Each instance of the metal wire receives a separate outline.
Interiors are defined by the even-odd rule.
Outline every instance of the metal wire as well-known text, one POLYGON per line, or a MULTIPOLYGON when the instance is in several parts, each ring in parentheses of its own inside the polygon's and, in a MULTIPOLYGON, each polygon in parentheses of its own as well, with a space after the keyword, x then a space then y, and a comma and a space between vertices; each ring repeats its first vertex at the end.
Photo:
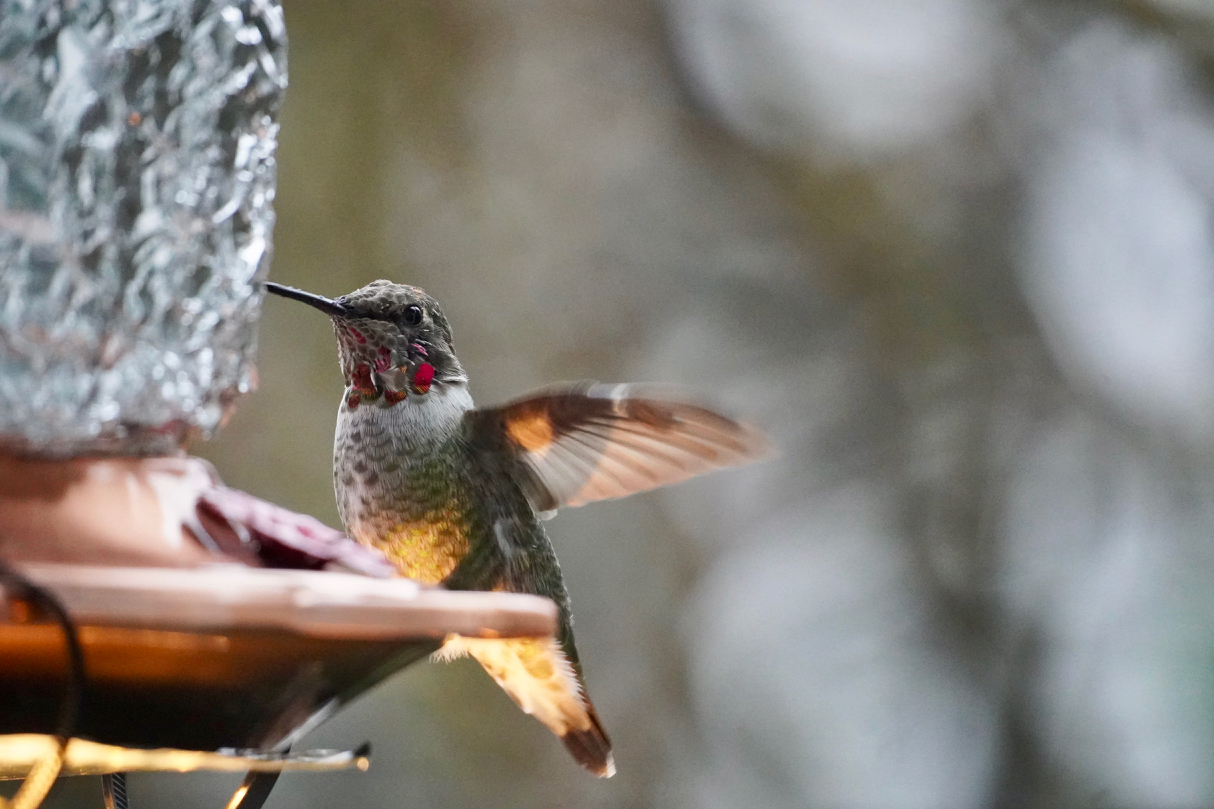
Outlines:
POLYGON ((224 809, 261 809, 281 774, 281 772, 249 772, 240 786, 226 805, 224 809))
POLYGON ((129 809, 129 802, 126 789, 126 774, 121 772, 106 774, 102 775, 103 794, 105 809, 129 809))

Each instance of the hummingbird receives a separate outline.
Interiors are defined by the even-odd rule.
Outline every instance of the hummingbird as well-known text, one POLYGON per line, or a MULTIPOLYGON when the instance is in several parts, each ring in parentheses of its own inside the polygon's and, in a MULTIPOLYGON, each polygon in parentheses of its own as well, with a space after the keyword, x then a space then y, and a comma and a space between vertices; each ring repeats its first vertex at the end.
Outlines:
POLYGON ((712 470, 750 462, 768 454, 771 445, 761 432, 696 404, 652 395, 630 385, 570 384, 542 389, 494 408, 476 408, 468 390, 468 377, 456 355, 450 325, 439 303, 418 287, 379 280, 335 299, 268 282, 268 292, 311 305, 331 318, 345 390, 338 411, 334 450, 334 486, 341 519, 349 536, 384 553, 404 576, 453 589, 519 592, 546 596, 558 606, 558 633, 549 639, 488 639, 449 636, 437 655, 444 659, 472 655, 525 713, 531 714, 558 736, 578 763, 601 778, 615 774, 610 740, 588 695, 574 639, 571 606, 554 549, 542 523, 560 508, 641 492, 712 470))

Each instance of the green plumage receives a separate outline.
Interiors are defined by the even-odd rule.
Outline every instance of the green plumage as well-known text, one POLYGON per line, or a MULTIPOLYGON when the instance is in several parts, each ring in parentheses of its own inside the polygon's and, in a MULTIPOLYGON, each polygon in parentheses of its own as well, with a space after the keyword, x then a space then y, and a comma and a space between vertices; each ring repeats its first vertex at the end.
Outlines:
POLYGON ((351 537, 382 550, 405 576, 456 589, 499 590, 547 596, 559 607, 558 639, 449 639, 443 649, 449 654, 471 653, 522 709, 532 714, 558 735, 579 763, 601 777, 614 774, 610 742, 585 691, 573 637, 570 607, 556 556, 535 511, 631 494, 724 466, 750 462, 771 448, 762 434, 710 410, 684 402, 632 395, 628 386, 576 385, 542 391, 498 408, 475 411, 444 313, 434 300, 415 287, 377 281, 335 301, 270 283, 269 291, 307 303, 331 316, 339 350, 339 361, 346 389, 339 411, 334 453, 334 480, 340 514, 351 537))
POLYGON ((560 643, 573 662, 577 660, 569 601, 552 544, 513 475, 513 462, 476 443, 466 419, 452 420, 449 434, 419 434, 392 417, 391 408, 364 404, 352 409, 343 401, 339 414, 334 460, 334 480, 341 517, 352 537, 381 549, 409 577, 454 589, 499 590, 536 594, 551 598, 560 609, 560 643))

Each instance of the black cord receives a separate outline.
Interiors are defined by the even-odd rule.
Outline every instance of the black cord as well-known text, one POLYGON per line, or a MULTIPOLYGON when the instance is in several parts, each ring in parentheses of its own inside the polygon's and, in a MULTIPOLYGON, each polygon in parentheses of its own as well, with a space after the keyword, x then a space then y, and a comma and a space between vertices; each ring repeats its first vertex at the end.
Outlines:
POLYGON ((83 701, 86 678, 84 658, 76 626, 67 611, 57 597, 50 591, 34 583, 0 559, 0 582, 12 597, 31 602, 50 615, 63 632, 69 663, 66 692, 60 705, 55 733, 62 747, 74 734, 83 701))

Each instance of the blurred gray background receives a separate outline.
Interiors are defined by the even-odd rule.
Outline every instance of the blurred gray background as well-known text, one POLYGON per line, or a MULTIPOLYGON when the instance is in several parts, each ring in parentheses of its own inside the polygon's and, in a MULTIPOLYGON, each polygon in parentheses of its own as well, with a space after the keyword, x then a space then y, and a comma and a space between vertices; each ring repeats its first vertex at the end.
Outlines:
MULTIPOLYGON (((588 682, 615 746, 619 775, 606 783, 585 775, 541 725, 522 714, 473 662, 414 666, 316 730, 303 746, 375 746, 370 773, 284 776, 269 807, 1197 807, 1214 805, 1214 5, 1207 0, 1000 2, 996 0, 755 0, 412 2, 287 0, 291 80, 282 122, 273 280, 336 296, 381 277, 423 286, 444 304, 477 401, 490 405, 554 380, 674 381, 769 431, 782 449, 779 459, 649 495, 567 511, 548 525, 569 582, 588 682)), ((338 525, 330 479, 332 432, 341 389, 331 329, 321 315, 272 299, 263 306, 258 393, 248 397, 217 440, 197 447, 231 484, 338 525)), ((135 807, 217 806, 237 779, 214 776, 132 776, 135 807)), ((94 780, 61 787, 56 804, 94 805, 94 780)))

